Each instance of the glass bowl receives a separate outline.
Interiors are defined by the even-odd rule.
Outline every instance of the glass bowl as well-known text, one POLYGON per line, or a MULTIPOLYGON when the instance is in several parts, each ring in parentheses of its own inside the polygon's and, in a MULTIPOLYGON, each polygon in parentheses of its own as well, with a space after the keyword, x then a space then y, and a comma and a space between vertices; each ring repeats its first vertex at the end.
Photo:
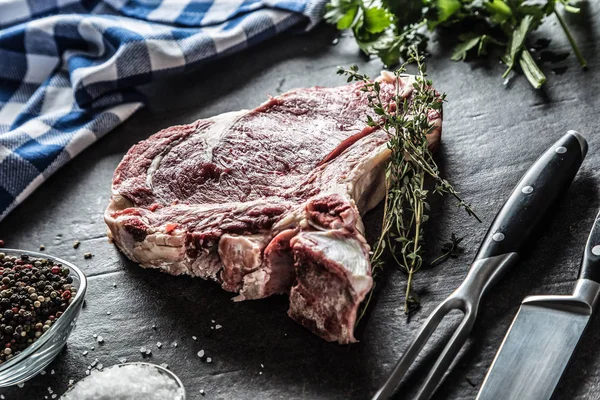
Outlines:
MULTIPOLYGON (((180 394, 173 398, 169 398, 169 400, 186 400, 187 398, 185 387, 179 377, 174 373, 166 368, 155 364, 143 362, 128 362, 130 363, 117 364, 99 371, 92 372, 92 375, 87 376, 78 382, 63 394, 61 398, 70 399, 86 400, 92 398, 97 399, 99 395, 96 391, 93 396, 91 393, 82 397, 81 388, 82 383, 84 385, 88 382, 86 390, 91 390, 92 384, 90 380, 94 380, 94 388, 104 390, 112 388, 113 392, 118 384, 115 385, 114 378, 103 378, 101 374, 114 370, 136 366, 140 366, 149 368, 153 368, 160 374, 167 377, 175 383, 176 387, 180 390, 180 394)), ((130 381, 126 383, 127 399, 138 399, 142 398, 146 399, 148 397, 142 397, 142 393, 132 391, 135 383, 130 381), (131 387, 130 387, 129 382, 131 382, 131 387)), ((122 399, 121 395, 103 393, 101 396, 102 399, 107 398, 122 399)), ((160 395, 154 392, 155 397, 160 395)))
POLYGON ((65 345, 69 336, 74 328, 83 304, 87 286, 87 279, 81 270, 71 263, 56 257, 40 253, 14 249, 6 249, 0 248, 1 252, 9 256, 19 257, 25 254, 32 258, 50 260, 70 269, 70 275, 73 280, 72 285, 77 288, 77 293, 65 311, 46 332, 41 335, 37 340, 18 355, 0 365, 0 387, 4 387, 18 384, 27 381, 39 373, 51 363, 65 345))

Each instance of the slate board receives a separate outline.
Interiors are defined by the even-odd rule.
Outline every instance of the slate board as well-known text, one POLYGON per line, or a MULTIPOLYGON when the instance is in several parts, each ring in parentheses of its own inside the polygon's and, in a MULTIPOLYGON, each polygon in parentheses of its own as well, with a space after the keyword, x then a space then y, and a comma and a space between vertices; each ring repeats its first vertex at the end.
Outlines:
MULTIPOLYGON (((95 357, 106 366, 117 363, 119 357, 166 364, 183 379, 190 399, 365 399, 374 394, 430 311, 460 283, 489 224, 516 182, 534 160, 568 129, 575 129, 587 136, 591 150, 566 198, 561 202, 522 260, 485 298, 471 339, 437 393, 435 399, 474 399, 498 346, 523 297, 530 294, 568 294, 573 288, 583 247, 599 204, 600 141, 597 137, 600 82, 599 30, 600 6, 589 1, 580 17, 570 18, 576 35, 591 68, 582 72, 572 54, 564 63, 569 69, 562 76, 551 73, 551 65, 544 65, 550 82, 543 90, 536 91, 520 76, 503 86, 502 67, 493 62, 454 63, 448 59, 449 46, 434 40, 428 70, 438 89, 449 94, 444 111, 443 143, 437 157, 443 172, 475 207, 484 223, 477 223, 447 199, 435 202, 426 237, 432 258, 453 231, 464 237, 465 254, 436 268, 419 272, 414 283, 424 306, 408 321, 401 308, 406 276, 390 267, 379 284, 369 314, 357 331, 360 343, 347 347, 325 342, 287 318, 285 297, 239 303, 230 302, 231 295, 212 283, 138 268, 107 243, 102 215, 108 200, 113 170, 131 145, 164 127, 260 104, 269 93, 275 95, 296 87, 343 84, 334 67, 356 63, 373 76, 383 67, 379 61, 362 58, 352 38, 343 36, 335 46, 336 32, 325 25, 304 36, 287 34, 191 73, 143 89, 150 96, 150 105, 64 167, 0 224, 0 236, 8 247, 35 250, 43 243, 47 252, 78 263, 90 278, 87 304, 68 345, 42 376, 33 379, 20 388, 0 389, 7 399, 43 399, 49 386, 57 393, 65 391, 69 379, 79 380, 95 357), (195 354, 202 348, 214 362, 205 364, 195 354), (140 346, 153 346, 152 357, 141 358, 140 346), (93 333, 104 336, 104 345, 96 344, 93 333), (89 250, 95 255, 90 261, 82 257, 89 250), (78 250, 71 248, 74 240, 83 242, 78 250), (96 350, 82 355, 92 345, 96 350)), ((555 399, 598 399, 600 395, 600 356, 596 345, 600 339, 600 318, 594 318, 556 394, 555 399)), ((399 398, 411 398, 417 380, 431 363, 435 345, 410 373, 410 379, 401 387, 399 398)), ((552 37, 551 50, 568 51, 568 42, 553 19, 542 30, 538 37, 552 37)), ((376 211, 365 217, 371 239, 376 232, 380 214, 376 211)), ((444 339, 459 313, 440 329, 437 339, 444 339)))

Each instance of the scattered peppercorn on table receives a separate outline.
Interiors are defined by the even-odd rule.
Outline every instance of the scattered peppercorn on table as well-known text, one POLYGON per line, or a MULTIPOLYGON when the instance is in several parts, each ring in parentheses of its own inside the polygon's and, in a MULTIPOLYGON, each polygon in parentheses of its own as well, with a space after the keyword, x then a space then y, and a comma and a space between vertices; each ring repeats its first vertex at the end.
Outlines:
MULTIPOLYGON (((114 169, 130 146, 162 128, 229 111, 257 106, 268 97, 296 87, 344 84, 336 74, 336 66, 356 64, 369 75, 376 76, 383 65, 361 57, 352 37, 337 38, 334 28, 323 26, 305 36, 283 35, 235 56, 214 63, 201 70, 146 89, 150 104, 52 176, 0 224, 0 238, 6 247, 43 252, 77 264, 88 277, 87 301, 66 347, 46 370, 20 387, 0 388, 0 393, 6 400, 55 398, 92 371, 127 362, 147 362, 165 366, 181 378, 189 399, 365 399, 374 394, 431 310, 460 283, 485 231, 517 179, 543 150, 569 129, 576 129, 589 139, 589 154, 577 178, 532 252, 498 284, 483 304, 468 347, 437 393, 435 399, 473 399, 522 298, 532 293, 570 293, 590 225, 600 204, 600 143, 597 120, 600 86, 600 26, 600 5, 589 1, 587 10, 578 17, 588 20, 571 25, 591 69, 583 72, 574 57, 565 59, 566 72, 552 78, 542 91, 535 91, 522 75, 504 85, 499 75, 503 66, 451 62, 442 38, 432 44, 427 69, 438 89, 449 96, 444 108, 442 145, 436 156, 443 173, 483 219, 482 225, 469 218, 449 200, 433 204, 428 228, 429 260, 438 256, 441 245, 454 233, 463 238, 464 253, 440 266, 420 271, 412 284, 423 305, 408 321, 403 312, 404 274, 390 267, 379 276, 375 296, 356 333, 359 343, 347 347, 325 342, 287 318, 285 296, 237 303, 216 284, 198 279, 171 276, 135 266, 108 243, 102 215, 108 202, 114 169)), ((2 308, 4 317, 17 314, 29 325, 18 333, 0 325, 5 334, 32 340, 58 317, 68 298, 69 276, 52 267, 17 259, 4 261, 0 306, 14 295, 21 296, 25 309, 2 308), (26 285, 9 295, 16 272, 35 275, 34 268, 45 275, 43 288, 26 285), (26 320, 38 303, 41 311, 39 319, 26 320)), ((557 399, 585 400, 598 397, 595 390, 600 384, 600 357, 596 350, 600 337, 600 318, 594 318, 556 393, 557 399)), ((365 217, 369 241, 376 237, 382 208, 365 217)), ((22 348, 1 342, 1 361, 22 348)), ((568 49, 567 39, 554 34, 551 49, 568 49)), ((425 359, 416 367, 413 379, 432 360, 425 359)), ((417 385, 407 383, 403 389, 408 399, 417 385)), ((554 26, 541 27, 540 37, 554 26)))

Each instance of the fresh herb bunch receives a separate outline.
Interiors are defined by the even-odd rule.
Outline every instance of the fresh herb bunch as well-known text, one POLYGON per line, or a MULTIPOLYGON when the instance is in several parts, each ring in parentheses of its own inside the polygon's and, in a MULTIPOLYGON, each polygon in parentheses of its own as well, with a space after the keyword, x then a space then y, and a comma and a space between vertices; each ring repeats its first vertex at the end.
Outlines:
MULTIPOLYGON (((388 147, 392 153, 387 163, 385 176, 386 192, 381 234, 375 245, 371 260, 374 276, 383 267, 386 250, 408 276, 404 308, 407 313, 419 306, 418 298, 412 289, 413 276, 423 265, 423 243, 424 225, 428 220, 430 208, 427 200, 431 193, 450 194, 458 200, 459 206, 465 209, 467 213, 479 220, 469 204, 462 199, 451 184, 440 176, 440 172, 428 147, 427 135, 433 132, 436 127, 429 121, 428 115, 431 110, 441 111, 446 95, 437 93, 428 79, 423 56, 419 54, 415 46, 408 49, 408 61, 393 73, 396 80, 396 92, 388 102, 382 102, 380 83, 359 72, 355 65, 349 69, 339 68, 338 74, 347 76, 348 82, 356 81, 364 83, 361 90, 367 93, 368 104, 377 118, 367 116, 368 126, 381 128, 389 137, 388 147), (413 85, 412 95, 401 97, 399 81, 405 70, 408 63, 415 63, 418 69, 413 85), (428 178, 433 178, 434 190, 428 190, 425 185, 428 178)), ((461 242, 454 238, 452 250, 461 242)))
POLYGON ((504 55, 500 58, 507 67, 504 78, 518 65, 534 88, 539 88, 545 83, 546 78, 527 48, 526 43, 529 34, 540 26, 549 15, 555 15, 568 39, 582 67, 586 67, 586 62, 558 9, 560 5, 566 12, 579 13, 580 9, 573 5, 573 0, 330 0, 325 18, 328 22, 336 25, 339 30, 351 29, 361 50, 368 55, 376 55, 388 66, 396 65, 400 58, 407 59, 409 47, 416 46, 422 51, 427 47, 427 31, 433 32, 437 29, 446 29, 456 34, 458 43, 453 52, 452 59, 457 61, 466 59, 467 54, 488 55, 488 47, 494 47, 504 55))

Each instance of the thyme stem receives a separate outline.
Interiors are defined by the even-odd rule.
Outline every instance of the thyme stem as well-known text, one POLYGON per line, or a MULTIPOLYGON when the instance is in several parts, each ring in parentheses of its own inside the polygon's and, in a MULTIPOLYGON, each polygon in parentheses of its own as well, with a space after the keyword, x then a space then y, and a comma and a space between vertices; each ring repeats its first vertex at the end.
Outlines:
MULTIPOLYGON (((385 178, 386 191, 381 234, 377 240, 371 259, 374 278, 379 269, 383 268, 385 252, 389 253, 393 261, 408 275, 404 301, 404 310, 407 314, 418 306, 418 298, 413 291, 414 274, 422 267, 423 242, 424 226, 428 219, 429 205, 426 200, 431 191, 425 189, 426 178, 432 178, 436 185, 432 193, 451 194, 468 214, 480 221, 470 205, 465 202, 451 184, 440 176, 439 170, 428 147, 427 136, 437 128, 429 119, 429 113, 433 110, 440 111, 446 95, 435 92, 427 76, 423 58, 415 48, 411 48, 409 62, 417 63, 418 73, 414 80, 412 94, 402 98, 399 90, 401 78, 406 69, 406 63, 395 72, 395 95, 382 95, 381 84, 358 72, 358 67, 353 66, 349 69, 339 68, 338 74, 348 76, 348 82, 355 81, 364 83, 360 90, 365 91, 372 113, 367 114, 367 122, 369 126, 382 129, 389 137, 390 160, 386 163, 385 178)), ((359 318, 361 318, 371 298, 370 294, 359 318)))

